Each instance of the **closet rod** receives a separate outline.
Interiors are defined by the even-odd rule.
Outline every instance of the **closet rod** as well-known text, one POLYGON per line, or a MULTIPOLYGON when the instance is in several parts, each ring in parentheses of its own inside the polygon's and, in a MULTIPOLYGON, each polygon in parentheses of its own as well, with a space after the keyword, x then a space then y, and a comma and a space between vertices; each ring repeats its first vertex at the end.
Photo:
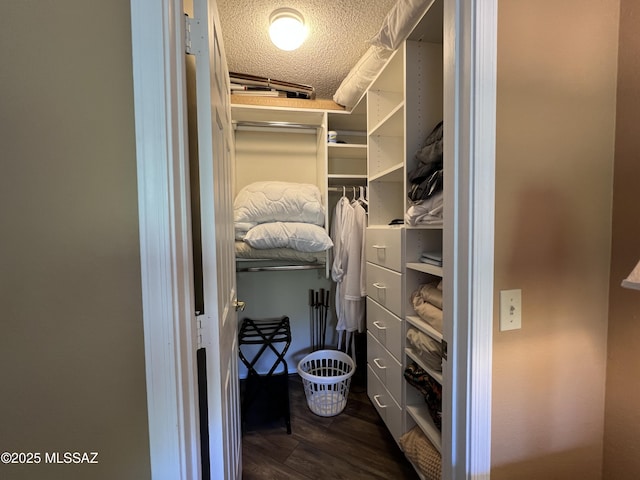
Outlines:
POLYGON ((352 192, 355 188, 357 192, 361 188, 367 189, 369 187, 366 185, 345 185, 344 187, 342 186, 337 187, 333 186, 327 188, 328 192, 347 193, 352 192))
POLYGON ((310 264, 306 265, 292 265, 270 266, 262 266, 242 268, 236 269, 236 272, 248 272, 271 271, 284 271, 303 270, 322 269, 326 268, 324 264, 310 264))
POLYGON ((322 127, 318 125, 294 123, 288 122, 266 121, 233 121, 234 129, 239 130, 246 130, 261 129, 265 128, 270 129, 283 129, 300 132, 301 133, 316 133, 317 129, 322 127))

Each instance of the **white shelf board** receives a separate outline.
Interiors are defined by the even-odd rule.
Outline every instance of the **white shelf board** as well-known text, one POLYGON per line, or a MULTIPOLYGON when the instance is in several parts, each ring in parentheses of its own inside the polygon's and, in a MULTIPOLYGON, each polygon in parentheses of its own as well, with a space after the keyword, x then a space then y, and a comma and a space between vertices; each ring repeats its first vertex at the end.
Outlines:
POLYGON ((328 153, 331 158, 366 158, 367 150, 367 144, 350 144, 328 143, 328 153))
POLYGON ((405 354, 411 358, 414 361, 431 376, 435 380, 442 385, 443 381, 443 377, 441 372, 437 372, 425 365, 425 364, 415 352, 410 348, 405 348, 405 354))
POLYGON ((365 174, 329 174, 326 176, 330 179, 367 179, 367 175, 365 174))
POLYGON ((383 118, 372 128, 369 134, 371 136, 404 136, 404 120, 403 116, 404 110, 404 100, 397 105, 383 118))
MULTIPOLYGON (((421 429, 437 450, 442 454, 442 446, 441 433, 435 425, 429 413, 426 405, 406 405, 406 411, 421 429)), ((408 384, 408 388, 415 388, 410 386, 408 384)))
POLYGON ((443 223, 433 223, 429 224, 409 225, 406 225, 406 229, 409 230, 443 230, 444 226, 443 223))
POLYGON ((442 267, 420 262, 410 262, 406 264, 407 268, 425 273, 426 273, 440 277, 443 277, 443 269, 442 267))
POLYGON ((443 334, 434 328, 418 316, 414 315, 406 316, 406 321, 424 333, 425 333, 437 341, 442 342, 443 338, 443 334))
POLYGON ((403 181, 403 172, 404 166, 402 162, 397 164, 384 170, 383 171, 373 175, 371 175, 369 181, 403 181))

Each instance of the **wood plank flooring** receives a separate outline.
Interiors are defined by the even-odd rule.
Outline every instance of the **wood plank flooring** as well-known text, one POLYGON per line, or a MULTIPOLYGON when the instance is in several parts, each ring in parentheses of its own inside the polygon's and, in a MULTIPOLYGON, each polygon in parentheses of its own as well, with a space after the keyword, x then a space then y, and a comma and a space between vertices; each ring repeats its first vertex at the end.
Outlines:
POLYGON ((418 476, 400 450, 367 397, 365 380, 362 375, 354 375, 346 409, 335 417, 322 418, 312 413, 307 405, 300 377, 296 374, 289 377, 291 408, 291 419, 292 435, 287 435, 283 420, 269 424, 249 424, 243 436, 243 480, 302 480, 306 479, 359 480, 416 480, 418 476))

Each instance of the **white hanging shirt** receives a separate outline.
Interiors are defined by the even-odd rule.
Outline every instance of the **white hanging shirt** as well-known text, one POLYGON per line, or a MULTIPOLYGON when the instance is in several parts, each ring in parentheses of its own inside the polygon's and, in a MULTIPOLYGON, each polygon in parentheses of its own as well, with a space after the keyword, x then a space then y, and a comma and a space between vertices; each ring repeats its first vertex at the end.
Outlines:
POLYGON ((334 213, 333 223, 331 229, 331 237, 334 244, 333 253, 333 259, 331 271, 332 278, 336 283, 336 299, 335 303, 337 318, 336 330, 341 331, 346 330, 347 322, 345 310, 345 301, 343 281, 348 270, 348 262, 349 258, 348 254, 350 243, 349 233, 353 222, 354 210, 346 196, 342 196, 336 205, 334 213))
POLYGON ((366 291, 365 268, 364 258, 365 250, 364 244, 366 223, 366 212, 360 203, 356 201, 351 203, 353 210, 352 221, 349 227, 348 235, 349 241, 347 256, 348 258, 348 268, 344 276, 345 322, 346 330, 350 332, 356 331, 363 332, 365 323, 365 299, 366 291))

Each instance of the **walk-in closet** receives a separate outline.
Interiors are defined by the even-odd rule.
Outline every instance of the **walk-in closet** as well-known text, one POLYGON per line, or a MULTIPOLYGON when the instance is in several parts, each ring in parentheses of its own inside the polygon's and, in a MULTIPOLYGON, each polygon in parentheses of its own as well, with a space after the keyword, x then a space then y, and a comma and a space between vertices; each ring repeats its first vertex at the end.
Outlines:
MULTIPOLYGON (((454 100, 457 50, 445 27, 455 28, 456 13, 445 10, 445 0, 393 4, 371 45, 355 63, 331 99, 316 98, 313 87, 231 71, 214 2, 200 0, 186 18, 190 177, 196 320, 199 429, 203 470, 236 479, 245 452, 248 478, 259 478, 259 459, 245 450, 251 444, 260 452, 258 429, 278 444, 314 438, 308 419, 328 424, 351 421, 356 407, 381 437, 356 455, 371 459, 369 478, 397 475, 424 480, 455 478, 469 466, 452 462, 453 456, 476 446, 465 441, 469 425, 455 421, 453 415, 469 408, 470 390, 456 392, 463 378, 476 373, 463 361, 476 344, 467 342, 461 351, 454 330, 467 331, 467 318, 453 315, 453 299, 462 284, 456 280, 457 248, 469 240, 458 236, 456 223, 469 219, 456 208, 457 196, 463 194, 455 159, 460 125, 458 105, 454 100), (307 408, 300 411, 300 392, 302 386, 307 408), (384 458, 377 473, 373 458, 384 458), (202 22, 205 15, 211 17, 205 29, 202 22)), ((290 465, 281 459, 267 468, 314 478, 308 469, 300 470, 302 446, 291 451, 290 465)), ((347 459, 334 473, 349 471, 347 459)))

